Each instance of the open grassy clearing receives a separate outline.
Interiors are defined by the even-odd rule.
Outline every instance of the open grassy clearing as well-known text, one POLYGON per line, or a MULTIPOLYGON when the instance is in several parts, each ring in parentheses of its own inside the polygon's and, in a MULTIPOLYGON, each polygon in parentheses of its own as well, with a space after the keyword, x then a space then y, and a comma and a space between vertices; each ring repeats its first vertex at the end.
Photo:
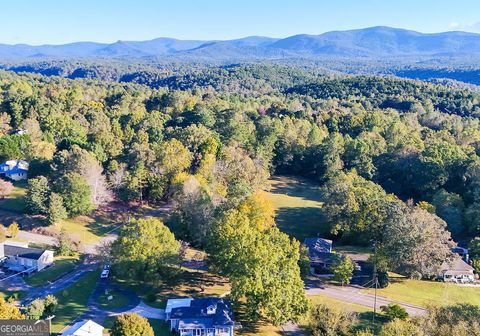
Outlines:
POLYGON ((268 199, 274 204, 276 211, 276 221, 279 228, 285 232, 301 241, 307 237, 321 236, 328 233, 328 228, 322 210, 322 203, 318 185, 315 185, 313 182, 296 177, 288 176, 273 176, 266 190, 268 199))
MULTIPOLYGON (((449 305, 459 303, 467 303, 476 305, 480 305, 480 288, 463 286, 455 284, 449 284, 441 282, 416 280, 401 278, 391 278, 391 284, 386 288, 378 290, 378 294, 386 297, 392 300, 405 302, 424 307, 430 304, 439 305, 449 305)), ((367 292, 373 292, 373 289, 366 289, 367 292)))
POLYGON ((58 300, 58 306, 55 313, 56 317, 52 321, 52 332, 57 333, 59 332, 77 318, 79 317, 87 311, 87 302, 94 289, 101 271, 97 270, 87 274, 78 281, 69 287, 61 291, 55 295, 58 300))
POLYGON ((54 265, 50 267, 25 278, 26 283, 31 286, 41 286, 56 280, 65 274, 73 270, 77 266, 79 259, 78 257, 55 257, 54 265))
POLYGON ((131 215, 126 208, 118 204, 113 204, 106 208, 97 210, 88 216, 78 216, 74 218, 65 220, 58 224, 49 226, 47 230, 58 235, 63 228, 74 241, 90 244, 98 242, 103 237, 107 234, 119 228, 122 224, 126 222, 131 215))
POLYGON ((26 182, 14 182, 14 188, 11 194, 4 199, 0 201, 0 209, 2 210, 19 213, 24 213, 26 205, 25 201, 26 187, 26 182))

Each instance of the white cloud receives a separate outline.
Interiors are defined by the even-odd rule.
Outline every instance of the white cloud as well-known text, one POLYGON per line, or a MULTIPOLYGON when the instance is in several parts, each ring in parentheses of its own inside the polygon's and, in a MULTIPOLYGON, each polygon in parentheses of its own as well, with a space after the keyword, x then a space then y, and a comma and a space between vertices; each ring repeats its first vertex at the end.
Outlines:
POLYGON ((456 22, 451 22, 448 24, 448 28, 451 29, 467 31, 474 32, 480 32, 480 21, 476 21, 478 22, 466 23, 468 24, 463 24, 456 22))
POLYGON ((457 22, 450 22, 448 25, 449 28, 459 28, 461 25, 457 22))

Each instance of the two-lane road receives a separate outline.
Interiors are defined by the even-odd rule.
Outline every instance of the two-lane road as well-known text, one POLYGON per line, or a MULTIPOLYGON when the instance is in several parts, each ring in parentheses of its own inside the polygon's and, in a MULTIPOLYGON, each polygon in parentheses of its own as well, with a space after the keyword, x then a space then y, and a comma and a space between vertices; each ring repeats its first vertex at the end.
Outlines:
MULTIPOLYGON (((375 296, 372 294, 363 292, 361 287, 355 286, 346 286, 342 287, 316 282, 306 282, 305 291, 308 296, 321 295, 327 296, 345 303, 350 303, 372 308, 373 308, 375 301, 375 296)), ((417 316, 426 314, 427 310, 424 308, 407 303, 394 301, 382 296, 377 295, 376 304, 377 311, 379 311, 381 306, 385 306, 391 303, 399 304, 401 306, 412 316, 417 316)))

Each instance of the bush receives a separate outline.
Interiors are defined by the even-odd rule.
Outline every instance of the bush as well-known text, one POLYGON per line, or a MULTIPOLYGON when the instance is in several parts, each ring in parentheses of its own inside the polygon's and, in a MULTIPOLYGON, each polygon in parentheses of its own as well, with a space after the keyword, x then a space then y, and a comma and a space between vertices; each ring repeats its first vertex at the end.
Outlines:
POLYGON ((396 304, 391 303, 386 306, 382 306, 381 309, 384 312, 385 316, 391 320, 397 319, 404 320, 409 316, 407 312, 404 308, 397 304, 396 304))
POLYGON ((329 307, 323 304, 321 304, 312 308, 310 315, 308 328, 313 336, 351 336, 351 328, 354 327, 357 321, 356 316, 352 313, 329 307))

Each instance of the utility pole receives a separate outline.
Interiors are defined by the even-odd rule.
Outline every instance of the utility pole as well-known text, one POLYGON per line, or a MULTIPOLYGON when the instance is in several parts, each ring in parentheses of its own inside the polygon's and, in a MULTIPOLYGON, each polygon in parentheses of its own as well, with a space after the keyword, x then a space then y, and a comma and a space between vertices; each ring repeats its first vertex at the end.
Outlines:
POLYGON ((376 257, 377 251, 376 240, 374 243, 374 262, 373 275, 373 279, 375 287, 374 296, 374 309, 373 316, 372 320, 374 326, 375 323, 376 312, 377 300, 377 293, 378 281, 377 268, 377 264, 376 266, 377 261, 376 257))

